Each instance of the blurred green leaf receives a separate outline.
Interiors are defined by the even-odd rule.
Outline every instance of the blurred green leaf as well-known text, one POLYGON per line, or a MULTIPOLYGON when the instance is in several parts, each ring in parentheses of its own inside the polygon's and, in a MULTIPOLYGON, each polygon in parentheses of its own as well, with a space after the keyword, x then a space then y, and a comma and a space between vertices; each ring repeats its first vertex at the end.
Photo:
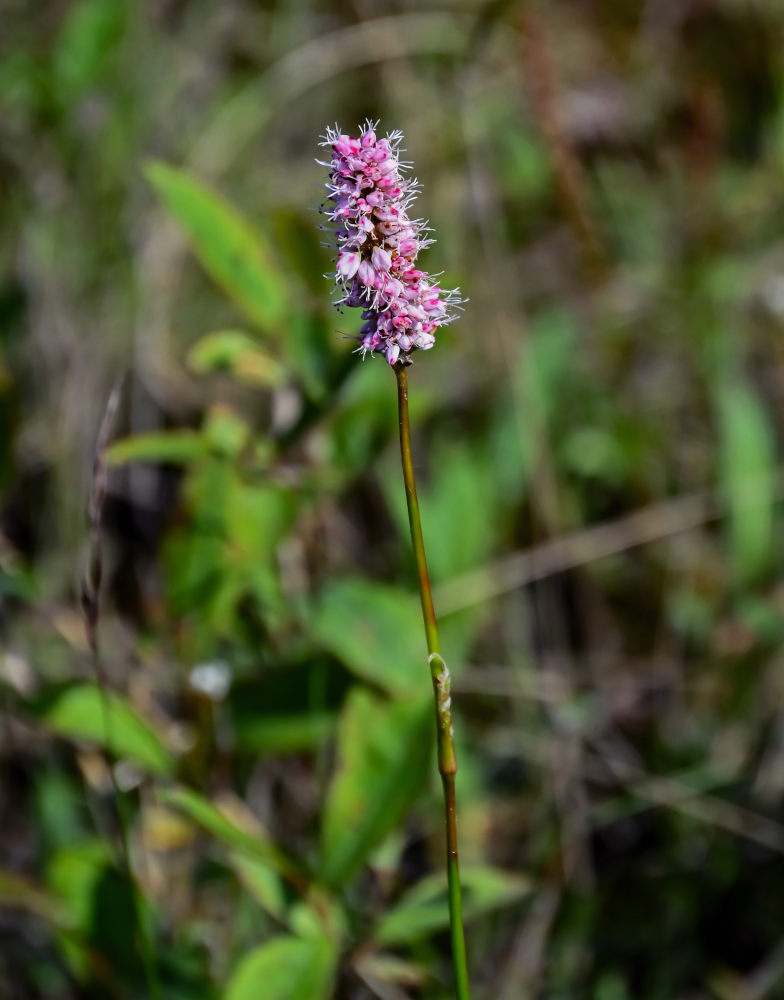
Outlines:
POLYGON ((336 960, 335 947, 325 938, 301 938, 290 936, 282 936, 264 943, 245 956, 232 974, 224 994, 224 1000, 316 1000, 328 1000, 332 995, 332 983, 336 960))
POLYGON ((622 443, 612 434, 602 427, 583 426, 574 429, 564 440, 561 456, 565 464, 580 475, 586 477, 595 477, 610 483, 621 483, 628 464, 622 443))
MULTIPOLYGON (((397 408, 395 394, 386 381, 392 373, 385 371, 384 367, 368 359, 367 363, 356 364, 341 386, 334 400, 334 412, 331 416, 329 437, 326 442, 330 464, 337 475, 348 479, 364 468, 376 455, 381 445, 392 437, 397 428, 397 408)), ((423 394, 415 393, 410 401, 412 420, 422 416, 423 394)))
POLYGON ((90 821, 85 809, 83 788, 79 779, 70 769, 51 761, 47 767, 40 768, 35 778, 34 786, 35 820, 39 842, 43 853, 49 855, 55 850, 83 839, 90 821))
MULTIPOLYGON (((488 454, 466 445, 450 442, 436 447, 430 462, 431 470, 428 484, 418 490, 423 528, 431 577, 435 581, 441 581, 463 571, 475 568, 489 557, 499 528, 499 507, 502 500, 493 481, 488 454)), ((394 512, 402 540, 409 544, 409 527, 405 495, 399 464, 395 462, 395 467, 386 484, 390 508, 394 512)))
POLYGON ((395 588, 355 577, 330 582, 323 588, 310 624, 311 637, 339 658, 346 667, 363 679, 370 681, 397 695, 405 695, 422 688, 423 683, 428 683, 427 657, 418 602, 414 596, 395 588))
POLYGON ((548 448, 553 431, 552 425, 571 383, 575 357, 575 339, 574 318, 565 310, 552 308, 538 311, 533 318, 530 329, 511 367, 505 392, 499 393, 487 446, 488 459, 493 467, 485 474, 495 489, 495 504, 513 505, 523 493, 539 459, 543 448, 548 448))
POLYGON ((747 385, 737 382, 725 386, 719 397, 720 450, 719 463, 720 486, 728 511, 728 538, 733 566, 738 582, 747 583, 756 579, 770 565, 773 537, 773 504, 775 497, 775 448, 768 418, 758 399, 747 385))
POLYGON ((122 0, 83 0, 71 6, 64 21, 54 48, 53 65, 56 97, 64 106, 79 97, 98 82, 107 59, 115 45, 122 37, 127 14, 127 3, 122 0))
POLYGON ((246 421, 230 406, 223 404, 217 404, 211 407, 205 419, 202 433, 205 441, 214 453, 226 458, 236 458, 247 444, 250 436, 250 429, 246 421))
POLYGON ((230 373, 239 379, 252 385, 266 387, 279 385, 285 378, 285 371, 282 365, 263 349, 258 344, 249 334, 239 330, 219 330, 204 336, 189 351, 187 361, 192 370, 201 373, 221 371, 230 373))
POLYGON ((159 794, 161 801, 180 811, 222 844, 232 850, 271 865, 276 871, 289 872, 293 871, 295 866, 284 856, 267 836, 257 829, 253 829, 231 817, 199 793, 184 787, 161 789, 159 794))
MULTIPOLYGON (((381 918, 373 934, 374 939, 378 944, 388 947, 409 944, 449 927, 449 917, 446 874, 438 873, 425 878, 405 894, 403 898, 381 918)), ((521 876, 489 867, 466 867, 461 872, 464 920, 469 921, 483 914, 518 901, 531 893, 532 887, 529 880, 521 876)))
POLYGON ((288 753, 314 749, 322 744, 334 731, 338 711, 352 678, 347 672, 336 669, 334 663, 317 661, 304 664, 286 664, 240 681, 232 686, 229 702, 238 748, 247 752, 288 753))
POLYGON ((106 451, 106 459, 110 464, 117 465, 134 461, 185 464, 203 457, 206 452, 206 446, 202 437, 198 432, 187 429, 174 429, 140 434, 114 442, 106 451))
POLYGON ((407 702, 384 701, 362 688, 351 691, 340 720, 337 749, 338 764, 324 805, 319 872, 323 882, 334 888, 347 883, 361 867, 373 849, 401 819, 420 791, 432 756, 434 726, 430 699, 407 702))
MULTIPOLYGON (((88 840, 61 850, 51 860, 47 868, 47 878, 51 891, 56 895, 67 912, 69 934, 58 933, 58 941, 71 967, 83 978, 98 976, 117 996, 120 982, 129 996, 144 995, 145 975, 138 948, 138 927, 139 911, 134 901, 133 888, 127 877, 113 866, 108 846, 97 840, 88 840)), ((140 916, 144 921, 149 920, 150 915, 145 905, 140 916)))
POLYGON ((784 621, 781 614, 781 609, 774 604, 753 594, 748 594, 740 600, 737 611, 740 619, 754 634, 758 641, 774 644, 784 641, 784 621))
MULTIPOLYGON (((76 930, 80 938, 87 940, 91 924, 96 891, 102 877, 110 867, 110 857, 108 847, 105 843, 91 839, 58 851, 52 858, 47 867, 47 881, 51 891, 65 909, 69 926, 76 930)), ((70 965, 83 975, 89 969, 89 961, 87 955, 80 943, 68 937, 62 936, 60 945, 70 965)))
POLYGON ((291 754, 313 749, 323 744, 329 737, 334 729, 335 715, 327 712, 277 716, 271 712, 262 716, 257 713, 244 712, 240 720, 241 729, 238 733, 238 746, 247 751, 251 750, 256 753, 291 754))
POLYGON ((126 699, 114 692, 101 693, 96 684, 81 683, 46 691, 26 705, 27 711, 49 730, 66 738, 97 743, 115 756, 126 758, 152 774, 164 776, 173 773, 175 766, 175 759, 153 727, 126 699))
POLYGON ((286 916, 286 903, 285 892, 279 876, 273 867, 255 857, 232 851, 229 855, 229 862, 248 891, 264 909, 279 921, 284 921, 286 916))
POLYGON ((207 271, 214 279, 264 332, 277 337, 282 334, 281 324, 287 309, 287 290, 290 284, 280 271, 269 245, 222 196, 184 171, 158 161, 147 164, 146 175, 171 213, 188 236, 194 251, 207 271))
MULTIPOLYGON (((533 417, 535 423, 547 423, 561 403, 568 374, 574 365, 576 332, 574 317, 564 309, 550 308, 537 313, 532 322, 532 328, 519 354, 514 375, 517 385, 522 413, 518 414, 518 427, 522 432, 533 417)), ((531 429, 533 433, 538 433, 539 428, 534 425, 531 429)))

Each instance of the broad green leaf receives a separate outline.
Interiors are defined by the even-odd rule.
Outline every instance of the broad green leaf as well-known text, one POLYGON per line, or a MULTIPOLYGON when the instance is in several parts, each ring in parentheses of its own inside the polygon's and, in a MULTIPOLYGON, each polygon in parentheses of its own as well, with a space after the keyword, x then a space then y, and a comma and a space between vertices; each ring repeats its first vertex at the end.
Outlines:
POLYGON ((111 995, 119 995, 117 986, 121 983, 129 996, 142 996, 145 973, 141 962, 138 941, 140 918, 147 923, 150 915, 143 897, 134 902, 134 888, 126 876, 114 867, 106 844, 97 840, 88 840, 64 849, 53 856, 47 868, 47 878, 50 889, 66 910, 70 934, 58 933, 59 944, 69 962, 79 974, 98 974, 103 981, 112 985, 111 995), (95 956, 102 958, 101 968, 96 968, 95 956))
POLYGON ((328 1000, 332 995, 332 985, 336 960, 335 947, 325 938, 301 938, 290 936, 280 936, 260 945, 243 958, 231 976, 222 1000, 309 1000, 328 1000))
POLYGON ((357 688, 349 696, 340 721, 337 750, 337 769, 328 793, 323 813, 320 874, 326 885, 335 888, 349 881, 388 832, 397 825, 420 791, 432 756, 434 723, 430 698, 413 702, 396 702, 378 698, 365 689, 357 688))
POLYGON ((113 692, 102 693, 96 684, 81 683, 48 691, 27 704, 26 709, 48 729, 63 737, 97 743, 116 757, 125 757, 153 775, 170 775, 175 767, 175 760, 151 724, 124 698, 113 692))
POLYGON ((278 386, 285 378, 285 371, 282 365, 263 349, 258 344, 249 334, 238 330, 220 330, 207 335, 199 340, 190 350, 187 360, 191 369, 199 373, 222 371, 230 373, 239 379, 250 384, 260 386, 278 386))
POLYGON ((345 666, 360 677, 379 685, 394 695, 404 695, 420 690, 430 683, 420 609, 416 597, 398 589, 361 579, 346 578, 326 584, 322 591, 310 623, 311 637, 341 660, 345 666))
MULTIPOLYGON (((449 927, 449 917, 446 873, 439 873, 425 878, 404 895, 400 902, 385 914, 378 923, 373 936, 377 943, 386 947, 394 947, 411 943, 449 927)), ((485 913, 516 902, 531 893, 531 882, 522 876, 486 867, 466 867, 461 872, 464 920, 469 921, 485 913)))
POLYGON ((769 421, 759 401, 749 387, 741 383, 726 385, 719 398, 720 440, 720 479, 723 496, 728 508, 728 539, 732 562, 739 583, 753 581, 769 565, 772 552, 775 450, 769 421))
POLYGON ((114 442, 107 450, 106 459, 111 464, 117 465, 134 461, 185 464, 204 456, 207 450, 205 442, 200 434, 195 431, 187 429, 175 429, 164 431, 158 431, 140 434, 114 442))
POLYGON ((146 169, 146 175, 168 209, 186 233, 194 251, 209 274, 265 333, 278 336, 282 333, 281 324, 286 311, 286 277, 280 271, 270 248, 237 211, 219 194, 184 171, 159 162, 151 162, 146 169))
MULTIPOLYGON (((96 891, 101 879, 110 868, 110 857, 107 845, 97 840, 88 840, 60 850, 52 858, 47 867, 47 881, 51 892, 65 909, 68 926, 77 931, 80 938, 87 935, 91 924, 96 891)), ((88 956, 81 945, 69 937, 62 936, 60 945, 69 963, 78 973, 85 973, 89 967, 88 956)))

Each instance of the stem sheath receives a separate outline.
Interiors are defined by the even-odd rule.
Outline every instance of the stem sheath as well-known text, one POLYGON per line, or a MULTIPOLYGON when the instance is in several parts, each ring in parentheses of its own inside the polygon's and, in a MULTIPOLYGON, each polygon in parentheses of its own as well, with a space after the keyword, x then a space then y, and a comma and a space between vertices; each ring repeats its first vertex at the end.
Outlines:
POLYGON ((444 791, 449 906, 452 954, 457 1000, 470 1000, 470 994, 462 914, 462 905, 459 869, 455 790, 456 758, 454 746, 451 712, 450 674, 441 652, 418 504, 411 448, 408 400, 407 365, 400 362, 394 368, 397 378, 401 459, 414 557, 416 566, 431 676, 433 684, 436 711, 438 764, 444 791))

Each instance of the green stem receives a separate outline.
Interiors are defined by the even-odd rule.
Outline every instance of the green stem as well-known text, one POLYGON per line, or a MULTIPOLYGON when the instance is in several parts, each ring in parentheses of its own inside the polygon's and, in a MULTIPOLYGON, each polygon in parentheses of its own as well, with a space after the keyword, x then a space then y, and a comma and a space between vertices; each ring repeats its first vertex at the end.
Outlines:
POLYGON ((417 573, 428 654, 428 659, 435 696, 437 731, 438 764, 444 791, 449 905, 452 954, 457 1000, 470 1000, 470 993, 462 915, 462 904, 459 871, 455 792, 455 777, 457 766, 454 744, 451 713, 450 673, 441 655, 436 616, 433 602, 417 496, 411 448, 408 400, 407 364, 400 362, 394 368, 397 377, 401 458, 413 550, 417 573))

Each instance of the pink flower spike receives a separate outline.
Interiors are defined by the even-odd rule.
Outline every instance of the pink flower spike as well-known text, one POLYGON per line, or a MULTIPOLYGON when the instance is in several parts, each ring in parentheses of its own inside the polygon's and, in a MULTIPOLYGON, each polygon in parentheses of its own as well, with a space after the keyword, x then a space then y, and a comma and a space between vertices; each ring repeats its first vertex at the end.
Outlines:
POLYGON ((437 328, 453 320, 460 300, 457 291, 446 292, 432 282, 428 274, 413 264, 422 250, 433 242, 425 233, 424 222, 409 217, 409 210, 417 192, 417 185, 411 182, 397 155, 403 138, 399 131, 379 140, 374 125, 368 121, 355 137, 341 133, 337 127, 327 129, 324 145, 331 147, 331 166, 327 189, 330 205, 324 213, 333 222, 337 253, 335 276, 340 291, 336 303, 339 307, 360 307, 363 321, 358 338, 362 353, 382 353, 391 366, 408 359, 414 350, 427 350, 433 346, 437 328))

